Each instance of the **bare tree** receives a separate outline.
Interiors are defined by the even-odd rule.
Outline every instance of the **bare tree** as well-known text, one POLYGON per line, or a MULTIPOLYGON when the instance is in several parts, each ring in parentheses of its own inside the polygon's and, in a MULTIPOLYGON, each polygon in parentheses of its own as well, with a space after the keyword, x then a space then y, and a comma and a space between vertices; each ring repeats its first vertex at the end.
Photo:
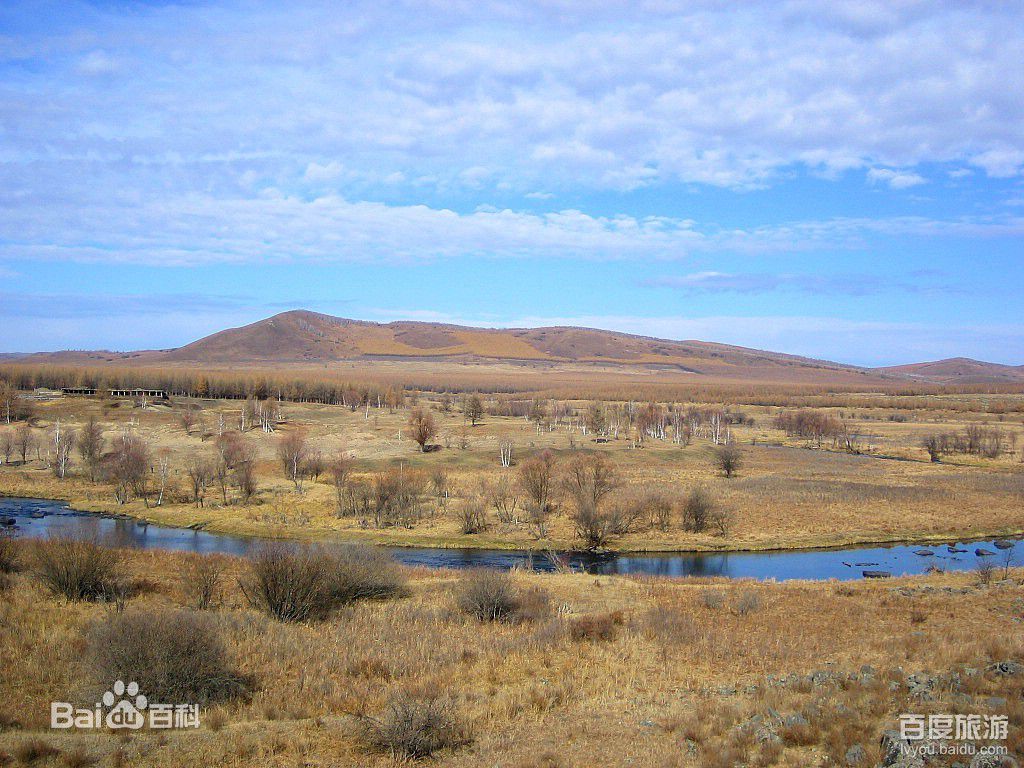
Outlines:
POLYGON ((15 437, 13 431, 8 428, 0 431, 0 452, 3 456, 4 464, 10 464, 12 456, 15 450, 15 437))
POLYGON ((18 425, 15 430, 14 441, 16 451, 20 457, 20 462, 22 465, 26 464, 28 455, 35 445, 35 437, 28 423, 23 423, 18 425))
POLYGON ((58 421, 54 428, 53 440, 54 456, 52 467, 55 476, 62 479, 66 476, 67 469, 70 463, 70 457, 76 442, 77 434, 74 430, 62 427, 58 421))
POLYGON ((503 468, 507 468, 511 466, 513 458, 513 443, 509 440, 502 440, 499 445, 500 457, 500 463, 503 468))
POLYGON ((103 443, 103 427, 94 416, 90 416, 86 424, 82 427, 78 442, 78 452, 86 467, 91 481, 95 481, 102 457, 104 448, 103 443))
POLYGON ((156 452, 155 463, 156 473, 159 484, 156 497, 155 506, 162 506, 164 499, 170 473, 171 457, 171 451, 165 447, 156 452))
POLYGON ((479 395, 475 393, 471 393, 465 399, 463 406, 463 413, 465 418, 470 422, 472 426, 476 426, 483 416, 483 404, 479 395))
POLYGON ((7 382, 0 380, 0 416, 7 425, 11 424, 17 417, 18 407, 17 394, 17 390, 7 382))
POLYGON ((150 462, 150 454, 148 445, 144 439, 128 431, 115 441, 113 451, 106 459, 107 474, 115 482, 115 497, 119 504, 127 503, 133 492, 149 504, 146 486, 146 477, 150 462))
POLYGON ((578 537, 584 539, 588 548, 593 549, 604 546, 617 529, 616 516, 607 510, 604 503, 607 497, 618 485, 619 481, 615 468, 600 454, 574 457, 568 468, 565 484, 574 507, 572 518, 578 537))
POLYGON ((248 503, 257 491, 257 480, 255 471, 256 457, 256 448, 252 443, 242 440, 238 449, 233 469, 234 479, 243 503, 248 503))
POLYGON ((343 515, 346 508, 352 464, 351 458, 344 451, 340 451, 329 461, 327 467, 335 492, 337 508, 339 516, 343 515))
POLYGON ((451 480, 448 471, 444 467, 438 466, 433 469, 430 473, 430 482, 433 493, 437 503, 437 509, 441 512, 446 510, 451 491, 451 480))
POLYGON ((715 450, 714 460, 716 465, 727 478, 731 478, 741 466, 742 460, 742 453, 735 445, 722 445, 715 450))
POLYGON ((584 428, 584 435, 588 431, 593 434, 598 435, 604 433, 606 426, 606 420, 604 408, 601 403, 595 402, 589 405, 583 422, 584 428))
POLYGON ((205 493, 213 473, 211 465, 209 461, 197 455, 191 455, 186 462, 186 473, 190 481, 193 503, 198 507, 203 507, 205 503, 205 493))
POLYGON ((428 449, 428 443, 437 433, 437 427, 433 414, 428 410, 421 408, 415 408, 410 414, 408 422, 412 435, 413 440, 419 445, 421 452, 426 452, 428 449))
POLYGON ((707 491, 698 487, 693 490, 685 502, 683 508, 683 525, 686 530, 699 533, 704 532, 711 528, 723 536, 727 534, 731 521, 731 516, 715 502, 707 491))
POLYGON ((303 465, 309 450, 307 435, 303 430, 296 430, 283 435, 278 444, 278 456, 286 475, 293 483, 297 492, 302 493, 303 473, 303 465))
POLYGON ((520 464, 518 478, 520 487, 526 499, 527 512, 538 538, 544 538, 547 534, 547 522, 554 509, 556 457, 551 451, 543 451, 520 464))
POLYGON ((936 463, 941 462, 943 443, 942 438, 937 435, 931 435, 924 438, 922 442, 922 446, 927 452, 931 462, 936 463))
POLYGON ((493 482, 485 481, 481 483, 481 494, 495 510, 497 516, 500 522, 507 525, 517 525, 519 521, 517 511, 519 500, 516 486, 507 476, 502 476, 493 482))
POLYGON ((187 435, 191 435, 193 429, 197 421, 198 415, 196 410, 192 407, 186 407, 180 414, 179 419, 183 429, 187 435))

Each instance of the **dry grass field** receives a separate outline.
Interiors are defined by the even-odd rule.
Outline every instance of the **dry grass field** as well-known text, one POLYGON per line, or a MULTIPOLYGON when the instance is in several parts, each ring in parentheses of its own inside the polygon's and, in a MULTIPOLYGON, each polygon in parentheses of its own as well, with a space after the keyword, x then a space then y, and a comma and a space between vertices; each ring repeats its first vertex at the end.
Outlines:
MULTIPOLYGON (((856 438, 853 447, 789 435, 775 426, 776 416, 793 408, 738 403, 728 407, 745 419, 727 428, 742 464, 730 479, 718 469, 715 444, 699 431, 685 444, 649 436, 639 443, 636 431, 625 426, 604 438, 580 429, 589 401, 559 401, 563 415, 536 423, 526 418, 486 414, 472 427, 456 406, 447 412, 439 395, 423 395, 398 407, 347 408, 342 406, 284 402, 271 434, 250 427, 241 439, 253 450, 256 492, 246 501, 228 476, 223 492, 211 478, 202 508, 192 503, 187 464, 198 457, 214 463, 219 432, 237 432, 243 401, 177 399, 166 405, 67 397, 36 402, 31 431, 35 446, 23 465, 16 454, 0 468, 0 494, 61 498, 82 509, 123 513, 171 525, 198 526, 211 531, 315 539, 324 537, 412 545, 530 548, 577 548, 583 546, 571 519, 573 505, 561 482, 574 457, 600 454, 613 467, 619 482, 611 499, 633 499, 640 508, 651 494, 662 496, 671 508, 664 526, 641 520, 610 537, 605 546, 619 550, 764 549, 907 540, 933 540, 1024 534, 1024 428, 1020 411, 1005 412, 1007 402, 1016 405, 1021 396, 1000 396, 998 413, 988 411, 994 400, 978 395, 948 395, 925 398, 850 394, 837 404, 812 409, 841 423, 856 438), (329 467, 297 491, 277 455, 281 441, 294 434, 306 435, 309 456, 351 457, 350 484, 372 486, 384 472, 417 480, 416 516, 379 525, 366 514, 340 514, 329 467), (62 480, 55 476, 50 444, 57 424, 80 433, 89 417, 101 424, 108 452, 126 433, 140 437, 148 446, 145 499, 133 492, 121 503, 110 478, 93 481, 76 451, 62 480), (529 524, 519 483, 521 466, 545 449, 555 455, 554 508, 543 531, 529 524), (932 463, 921 443, 930 434, 963 432, 973 424, 1000 431, 1003 449, 996 458, 951 452, 932 463), (729 520, 725 530, 688 531, 680 522, 681 508, 694 488, 702 488, 729 520), (501 520, 480 492, 504 480, 519 501, 517 521, 501 520), (411 436, 410 413, 418 407, 429 413, 438 426, 429 452, 421 452, 411 436), (473 533, 465 533, 464 510, 480 499, 484 509, 483 524, 473 533), (163 503, 157 506, 160 466, 167 465, 163 503), (512 446, 511 467, 500 465, 501 445, 512 446), (181 417, 194 413, 195 424, 187 435, 181 417)), ((677 407, 715 408, 714 403, 692 403, 677 407)), ((484 397, 484 405, 493 409, 496 400, 484 397)))
POLYGON ((396 725, 396 712, 433 713, 407 729, 433 736, 434 762, 448 766, 516 766, 555 768, 586 766, 878 765, 886 758, 879 739, 901 713, 982 713, 1008 716, 1010 754, 1022 750, 1024 669, 1022 573, 983 585, 973 573, 857 583, 766 583, 513 573, 511 585, 528 609, 510 621, 481 621, 459 608, 473 573, 404 570, 405 589, 395 598, 350 603, 320 621, 280 622, 252 608, 238 586, 251 566, 239 560, 220 558, 220 590, 206 611, 195 608, 197 556, 125 551, 116 567, 132 589, 125 603, 72 602, 46 591, 34 571, 32 546, 20 543, 14 555, 21 570, 4 578, 0 606, 0 760, 18 765, 247 766, 383 766, 402 762, 409 735, 396 725), (89 704, 110 683, 93 661, 97 642, 119 642, 118 628, 133 616, 155 623, 171 609, 182 609, 220 650, 222 663, 244 682, 244 690, 209 703, 197 731, 49 731, 49 701, 64 700, 89 704))

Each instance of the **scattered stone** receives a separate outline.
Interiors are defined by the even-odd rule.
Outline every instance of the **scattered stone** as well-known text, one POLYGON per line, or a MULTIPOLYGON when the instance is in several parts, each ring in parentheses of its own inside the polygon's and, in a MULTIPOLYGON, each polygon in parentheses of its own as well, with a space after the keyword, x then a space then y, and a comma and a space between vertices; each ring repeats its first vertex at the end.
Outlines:
POLYGON ((786 716, 784 723, 786 727, 804 726, 809 725, 807 718, 801 714, 797 713, 786 716))
POLYGON ((947 546, 947 551, 954 554, 959 553, 966 553, 968 550, 965 548, 959 548, 952 546, 947 546))
POLYGON ((1015 544, 1011 541, 1005 540, 998 540, 993 542, 993 545, 998 549, 1004 550, 1013 548, 1015 544))
POLYGON ((914 554, 920 556, 933 556, 934 552, 930 550, 922 549, 914 551, 914 554))
POLYGON ((891 572, 882 570, 863 570, 862 574, 864 578, 889 578, 892 576, 891 572))
POLYGON ((1006 755, 991 754, 979 752, 973 756, 969 764, 969 768, 1009 768, 1017 765, 1016 761, 1012 758, 1006 755))
POLYGON ((640 726, 646 728, 650 728, 655 727, 655 723, 648 719, 640 721, 640 726))
POLYGON ((982 557, 987 556, 991 556, 995 555, 995 552, 982 548, 976 548, 975 552, 976 556, 982 557))
POLYGON ((993 696, 987 698, 985 702, 987 707, 994 709, 1004 709, 1007 704, 1007 699, 1003 697, 993 696))
POLYGON ((899 732, 892 730, 888 730, 883 733, 881 738, 882 764, 885 768, 923 768, 924 764, 923 759, 915 748, 921 745, 925 742, 915 742, 912 747, 908 741, 900 737, 899 732))
POLYGON ((845 754, 845 761, 848 766, 857 766, 864 762, 866 758, 866 750, 861 744, 855 744, 848 749, 845 754))
POLYGON ((998 676, 1011 676, 1024 673, 1024 664, 1010 660, 998 662, 992 664, 987 667, 988 671, 992 672, 998 676))
POLYGON ((8 527, 12 527, 16 525, 16 519, 12 517, 2 517, 0 520, 0 526, 8 527))

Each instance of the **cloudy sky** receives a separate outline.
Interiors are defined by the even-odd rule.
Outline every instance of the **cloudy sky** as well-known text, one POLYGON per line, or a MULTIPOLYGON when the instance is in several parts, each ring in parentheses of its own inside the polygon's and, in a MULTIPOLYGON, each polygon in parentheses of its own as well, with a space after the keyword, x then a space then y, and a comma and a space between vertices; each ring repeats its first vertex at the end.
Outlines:
POLYGON ((0 8, 0 348, 6 351, 174 346, 216 330, 298 307, 369 320, 424 319, 483 325, 571 324, 732 343, 862 364, 887 364, 962 355, 1018 365, 1024 358, 1024 6, 999 2, 683 2, 624 0, 350 2, 317 4, 240 2, 9 2, 0 8))

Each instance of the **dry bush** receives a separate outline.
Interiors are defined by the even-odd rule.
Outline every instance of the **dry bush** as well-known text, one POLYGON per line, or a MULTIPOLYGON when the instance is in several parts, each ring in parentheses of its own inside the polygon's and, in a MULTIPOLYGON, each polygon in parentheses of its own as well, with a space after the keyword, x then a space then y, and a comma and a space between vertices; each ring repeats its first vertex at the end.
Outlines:
POLYGON ((20 562, 17 545, 11 535, 5 532, 0 532, 0 574, 8 574, 16 572, 20 569, 20 562))
POLYGON ((668 605, 660 605, 649 609, 643 619, 643 627, 647 634, 654 639, 666 645, 688 645, 697 641, 700 637, 700 631, 692 616, 676 607, 668 605))
POLYGON ((720 590, 704 590, 701 594, 701 602, 704 607, 711 610, 717 610, 723 607, 725 600, 725 594, 720 590))
POLYGON ((230 665, 216 625, 208 616, 183 610, 159 609, 128 611, 92 625, 87 637, 87 664, 96 683, 109 686, 115 680, 134 680, 152 701, 173 703, 182 702, 206 704, 239 696, 246 692, 248 682, 230 665))
POLYGON ((442 749, 453 748, 466 744, 469 740, 464 727, 459 721, 453 702, 448 698, 435 695, 418 696, 410 693, 400 693, 392 697, 380 719, 363 717, 363 740, 371 749, 389 753, 393 758, 418 759, 430 757, 442 749))
POLYGON ((614 639, 618 629, 624 622, 624 615, 620 610, 580 617, 572 620, 569 625, 569 636, 575 641, 608 641, 614 639))
POLYGON ((68 768, 87 768, 96 764, 100 761, 100 757, 90 753, 82 747, 77 747, 63 755, 63 764, 68 768))
POLYGON ((59 538, 36 544, 34 551, 34 569, 37 576, 54 594, 62 595, 70 600, 86 600, 111 599, 124 593, 125 587, 119 573, 121 554, 116 550, 104 547, 94 541, 59 538))
POLYGON ((333 599, 342 604, 358 600, 373 599, 386 599, 405 595, 407 591, 404 577, 393 558, 385 552, 372 546, 352 544, 343 546, 329 553, 331 561, 330 588, 333 599))
POLYGON ((551 617, 552 611, 551 598, 549 592, 541 587, 532 587, 519 594, 514 614, 516 620, 526 622, 541 622, 551 617))
POLYGON ((462 611, 482 621, 511 621, 520 605, 518 593, 508 573, 494 570, 478 569, 466 573, 460 581, 457 593, 457 604, 462 611))
POLYGON ((183 588, 190 605, 198 610, 208 610, 219 606, 222 599, 222 578, 225 565, 223 558, 213 555, 196 557, 183 571, 183 588))
POLYGON ((461 510, 461 532, 464 534, 476 534, 484 532, 488 526, 486 507, 483 499, 478 498, 469 500, 465 503, 461 510))
POLYGON ((37 762, 42 761, 60 754, 60 749, 39 738, 32 738, 20 743, 14 750, 14 756, 18 761, 24 765, 31 765, 37 762))
POLYGON ((302 621, 323 619, 338 607, 359 599, 382 599, 403 594, 405 590, 404 580, 393 560, 384 553, 371 547, 351 545, 332 550, 308 547, 297 548, 278 543, 264 545, 250 560, 250 573, 241 580, 241 587, 250 604, 283 621, 302 621))
POLYGON ((266 612, 281 621, 301 621, 325 618, 335 606, 329 589, 330 560, 324 552, 311 548, 291 548, 279 543, 271 543, 260 548, 250 559, 250 572, 239 582, 244 594, 252 606, 266 612))
POLYGON ((716 466, 727 478, 731 478, 735 474, 742 464, 742 453, 735 445, 724 445, 716 449, 714 458, 716 466))
POLYGON ((733 611, 738 615, 743 616, 758 611, 762 606, 762 602, 760 594, 754 590, 745 590, 739 594, 733 611))

